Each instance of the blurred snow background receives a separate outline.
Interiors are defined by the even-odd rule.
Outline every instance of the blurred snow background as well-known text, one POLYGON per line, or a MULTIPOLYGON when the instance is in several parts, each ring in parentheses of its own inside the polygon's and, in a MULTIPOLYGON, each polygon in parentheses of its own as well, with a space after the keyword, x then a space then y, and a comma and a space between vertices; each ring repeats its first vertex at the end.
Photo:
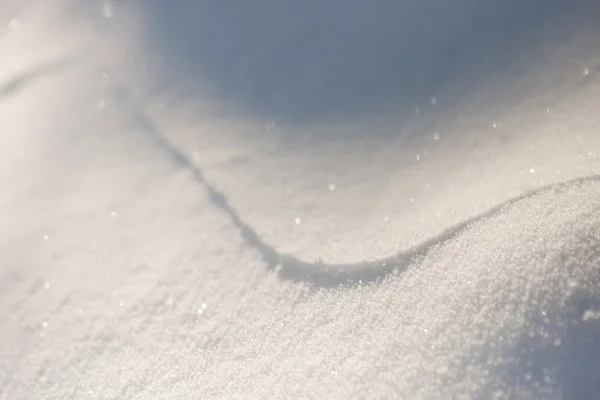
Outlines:
POLYGON ((447 398, 595 398, 600 391, 599 180, 598 134, 599 6, 593 1, 405 1, 186 1, 4 1, 0 1, 0 321, 0 397, 5 398, 447 398), (373 283, 319 289, 300 279, 284 280, 265 263, 264 256, 226 211, 228 207, 277 253, 289 253, 312 268, 358 263, 382 260, 430 241, 424 253, 373 283), (472 217, 473 222, 450 237, 442 232, 472 217), (531 194, 488 215, 490 208, 525 193, 531 194), (216 201, 211 189, 223 193, 227 207, 216 201))

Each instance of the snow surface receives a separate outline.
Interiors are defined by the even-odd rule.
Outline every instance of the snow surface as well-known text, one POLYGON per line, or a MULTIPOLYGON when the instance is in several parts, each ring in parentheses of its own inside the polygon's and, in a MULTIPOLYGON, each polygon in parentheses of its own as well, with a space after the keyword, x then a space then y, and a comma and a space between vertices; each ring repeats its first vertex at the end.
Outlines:
POLYGON ((167 1, 0 0, 0 381, 0 399, 165 399, 230 398, 589 399, 600 396, 600 114, 596 111, 600 94, 600 6, 593 1, 441 1, 277 1, 273 0, 167 1))

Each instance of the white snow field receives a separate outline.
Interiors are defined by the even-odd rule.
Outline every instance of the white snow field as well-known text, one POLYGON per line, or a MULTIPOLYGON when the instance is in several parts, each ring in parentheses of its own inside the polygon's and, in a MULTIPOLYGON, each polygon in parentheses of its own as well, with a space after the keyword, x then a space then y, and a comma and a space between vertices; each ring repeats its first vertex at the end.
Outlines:
POLYGON ((589 0, 455 0, 360 1, 209 0, 0 0, 0 399, 596 399, 600 391, 600 3, 589 0))

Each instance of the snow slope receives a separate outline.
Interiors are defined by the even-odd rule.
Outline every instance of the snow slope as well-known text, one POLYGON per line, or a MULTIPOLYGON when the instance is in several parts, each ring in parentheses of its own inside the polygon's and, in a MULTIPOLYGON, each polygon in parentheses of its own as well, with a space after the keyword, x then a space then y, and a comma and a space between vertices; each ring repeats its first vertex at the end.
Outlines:
POLYGON ((439 2, 273 2, 122 1, 109 2, 62 0, 21 2, 1 0, 0 11, 0 189, 0 398, 180 399, 207 398, 515 398, 590 399, 600 393, 600 202, 598 115, 598 7, 593 1, 561 2, 439 2))

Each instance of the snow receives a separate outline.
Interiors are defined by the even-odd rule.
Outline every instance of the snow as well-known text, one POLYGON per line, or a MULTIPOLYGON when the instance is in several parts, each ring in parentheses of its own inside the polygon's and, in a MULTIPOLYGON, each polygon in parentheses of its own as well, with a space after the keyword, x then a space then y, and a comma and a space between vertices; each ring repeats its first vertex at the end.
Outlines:
POLYGON ((401 3, 341 1, 292 3, 263 0, 251 3, 229 0, 216 3, 141 1, 0 0, 0 219, 0 398, 182 399, 205 398, 512 398, 590 399, 600 393, 600 218, 600 141, 598 137, 598 6, 593 2, 480 2, 462 0, 450 6, 440 0, 401 3))

